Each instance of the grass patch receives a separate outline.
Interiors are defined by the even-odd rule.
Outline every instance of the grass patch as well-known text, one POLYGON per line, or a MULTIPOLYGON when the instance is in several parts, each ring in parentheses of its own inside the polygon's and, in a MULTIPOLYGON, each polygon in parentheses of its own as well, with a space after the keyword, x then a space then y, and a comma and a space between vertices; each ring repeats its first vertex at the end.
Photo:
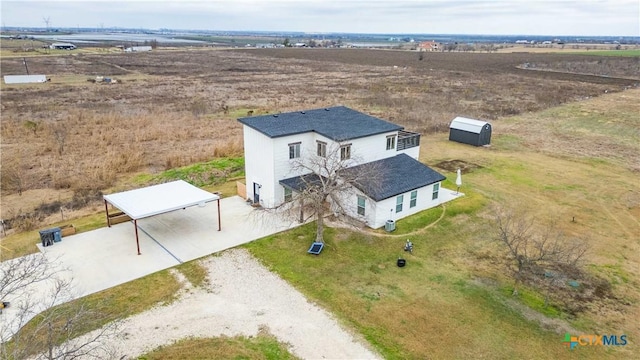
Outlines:
POLYGON ((244 157, 235 157, 233 158, 219 158, 209 161, 167 170, 157 175, 147 174, 138 175, 134 178, 134 182, 139 183, 159 183, 177 180, 184 180, 195 186, 201 187, 225 183, 230 178, 235 178, 244 176, 244 157))
POLYGON ((584 51, 570 52, 571 54, 588 55, 604 56, 623 57, 640 57, 640 50, 636 49, 627 49, 625 50, 594 50, 584 51))
POLYGON ((185 354, 189 354, 188 359, 220 359, 247 360, 251 359, 270 360, 282 360, 298 359, 287 350, 285 345, 279 343, 275 337, 268 335, 261 334, 256 337, 246 337, 242 336, 234 337, 204 338, 191 338, 178 341, 170 345, 160 347, 144 355, 137 358, 140 360, 153 360, 157 359, 170 360, 180 360, 185 359, 185 354))
MULTIPOLYGON (((410 233, 417 231, 433 223, 439 219, 445 209, 440 206, 422 211, 418 213, 402 219, 397 221, 396 225, 396 229, 393 233, 394 235, 398 235, 410 233)), ((382 230, 377 230, 381 233, 384 232, 383 228, 382 230)))
POLYGON ((492 146, 503 150, 516 151, 521 151, 523 148, 523 139, 517 136, 513 135, 506 134, 502 134, 493 137, 492 142, 492 146))
MULTIPOLYGON (((520 287, 518 290, 518 294, 517 299, 532 309, 550 318, 558 318, 563 317, 563 312, 559 309, 551 304, 545 304, 545 299, 543 295, 531 289, 520 287)), ((504 297, 510 297, 513 293, 513 286, 505 286, 500 289, 500 291, 504 297)))
POLYGON ((591 264, 590 267, 595 273, 600 274, 606 277, 610 281, 612 285, 616 285, 625 284, 629 283, 631 275, 626 271, 623 268, 620 264, 609 264, 599 265, 591 264))
MULTIPOLYGON (((306 250, 313 238, 315 224, 310 224, 245 245, 252 254, 315 302, 327 308, 340 319, 356 329, 387 359, 456 358, 566 358, 570 355, 562 345, 561 336, 544 330, 536 323, 531 322, 505 304, 503 295, 499 292, 473 284, 466 269, 453 260, 458 252, 464 252, 468 225, 478 221, 473 214, 462 218, 451 217, 448 213, 440 223, 413 238, 416 251, 412 255, 402 252, 403 238, 369 236, 362 233, 328 228, 325 233, 325 249, 320 256, 307 255, 306 250), (407 266, 402 268, 395 266, 399 256, 406 257, 407 266), (527 338, 526 344, 512 340, 515 338, 527 338)), ((602 353, 596 351, 585 358, 602 358, 602 353)), ((476 199, 470 199, 469 205, 481 203, 476 199)))
MULTIPOLYGON (((166 269, 139 279, 59 305, 47 310, 26 324, 20 331, 20 337, 27 338, 32 335, 39 339, 46 334, 32 334, 41 319, 51 313, 71 313, 83 306, 91 310, 87 317, 74 321, 75 328, 73 336, 77 336, 99 328, 110 322, 140 313, 158 304, 168 304, 175 300, 175 296, 181 287, 179 282, 166 269)), ((32 354, 43 352, 44 348, 32 348, 28 350, 32 354)), ((65 339, 61 339, 55 343, 59 344, 65 339)), ((61 323, 65 319, 60 319, 61 323)))
POLYGON ((193 261, 187 262, 177 266, 176 269, 188 279, 191 284, 195 287, 200 287, 204 286, 208 284, 207 272, 206 268, 201 265, 197 259, 193 261))

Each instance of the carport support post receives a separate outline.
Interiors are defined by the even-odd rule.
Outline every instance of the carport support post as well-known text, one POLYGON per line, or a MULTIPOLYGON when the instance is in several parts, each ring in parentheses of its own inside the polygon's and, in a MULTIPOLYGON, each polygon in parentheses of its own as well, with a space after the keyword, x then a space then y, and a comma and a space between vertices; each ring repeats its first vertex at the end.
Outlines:
POLYGON ((110 224, 110 222, 108 210, 108 206, 106 198, 104 201, 105 205, 105 208, 107 220, 108 227, 112 226, 110 224))
POLYGON ((139 243, 138 228, 137 223, 137 219, 134 219, 134 223, 136 239, 138 255, 141 255, 139 243))
POLYGON ((218 198, 217 202, 218 220, 218 231, 221 231, 221 221, 220 204, 220 199, 218 198))

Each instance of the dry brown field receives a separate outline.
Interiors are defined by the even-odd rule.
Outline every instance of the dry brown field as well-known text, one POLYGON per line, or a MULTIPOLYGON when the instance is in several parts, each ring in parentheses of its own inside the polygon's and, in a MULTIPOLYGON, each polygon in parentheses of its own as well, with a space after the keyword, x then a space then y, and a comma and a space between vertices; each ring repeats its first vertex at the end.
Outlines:
MULTIPOLYGON (((502 53, 424 53, 421 61, 415 51, 328 49, 279 49, 223 50, 181 49, 136 54, 68 54, 57 56, 34 56, 27 59, 31 74, 43 73, 52 80, 46 84, 1 85, 2 219, 14 220, 56 202, 77 203, 77 208, 64 209, 68 218, 101 211, 100 193, 142 186, 141 174, 153 174, 221 156, 242 156, 242 130, 236 118, 243 116, 343 105, 392 121, 423 134, 421 160, 430 165, 461 159, 478 168, 465 176, 465 182, 475 194, 489 202, 516 202, 563 219, 562 228, 572 235, 586 238, 593 248, 589 256, 589 271, 611 281, 614 296, 585 301, 583 327, 626 331, 637 339, 640 330, 634 321, 640 313, 638 289, 640 190, 636 181, 640 172, 639 59, 566 54, 502 53), (446 141, 449 122, 458 115, 492 121, 495 137, 491 148, 482 150, 446 141), (97 75, 117 80, 113 84, 94 83, 97 75)), ((483 228, 466 216, 455 218, 468 231, 470 246, 453 247, 443 254, 447 264, 482 277, 492 277, 505 269, 477 240, 486 238, 483 228)), ((22 57, 2 57, 0 74, 24 74, 22 57)), ((29 226, 35 229, 60 220, 60 213, 37 217, 29 226)), ((440 168, 448 177, 452 169, 440 168)))
MULTIPOLYGON (((256 114, 332 106, 342 104, 401 124, 408 128, 426 134, 445 131, 452 117, 460 115, 489 120, 536 111, 565 103, 623 90, 638 83, 637 58, 604 58, 575 55, 527 54, 427 53, 421 61, 415 52, 338 49, 260 49, 232 51, 189 49, 133 54, 69 54, 57 56, 36 56, 27 58, 30 74, 47 74, 51 81, 45 84, 2 85, 2 163, 4 170, 2 193, 2 219, 11 219, 54 200, 64 200, 79 194, 95 193, 117 186, 126 187, 126 180, 136 173, 150 173, 209 159, 224 149, 240 147, 241 129, 235 119, 252 111, 256 114), (617 72, 617 78, 552 72, 530 71, 518 67, 523 64, 581 64, 606 61, 602 68, 617 72), (97 75, 116 79, 116 84, 98 84, 91 82, 97 75)), ((1 74, 24 74, 23 57, 2 57, 1 74)))

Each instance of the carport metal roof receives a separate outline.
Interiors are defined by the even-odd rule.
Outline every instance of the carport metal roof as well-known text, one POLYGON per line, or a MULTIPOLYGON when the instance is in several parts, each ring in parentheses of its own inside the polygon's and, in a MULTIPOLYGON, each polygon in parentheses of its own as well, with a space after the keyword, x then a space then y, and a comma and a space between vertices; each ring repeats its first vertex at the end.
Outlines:
POLYGON ((206 191, 192 185, 182 180, 171 182, 123 192, 106 195, 102 196, 104 200, 108 226, 111 227, 108 208, 108 203, 120 210, 131 218, 134 222, 138 252, 140 255, 137 220, 197 205, 204 206, 207 202, 218 201, 218 231, 221 231, 220 216, 220 196, 206 191))

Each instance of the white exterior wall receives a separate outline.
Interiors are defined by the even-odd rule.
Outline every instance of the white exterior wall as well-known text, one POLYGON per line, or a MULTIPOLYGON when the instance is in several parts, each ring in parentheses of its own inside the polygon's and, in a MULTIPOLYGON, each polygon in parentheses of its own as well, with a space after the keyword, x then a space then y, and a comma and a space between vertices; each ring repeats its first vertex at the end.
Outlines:
POLYGON ((254 200, 254 182, 262 185, 260 192, 261 203, 266 207, 273 206, 270 202, 264 202, 265 199, 273 198, 274 188, 274 149, 273 140, 265 135, 245 125, 243 126, 245 161, 245 176, 247 195, 248 199, 254 200))
POLYGON ((386 150, 386 138, 390 135, 395 135, 397 140, 397 131, 392 132, 345 141, 344 144, 351 144, 351 157, 359 164, 366 163, 394 156, 398 154, 395 147, 390 150, 386 150))
POLYGON ((383 227, 388 219, 396 221, 419 212, 436 206, 440 204, 441 194, 436 200, 432 200, 433 184, 418 189, 416 207, 410 208, 410 199, 411 191, 404 193, 403 208, 400 213, 396 213, 396 196, 376 202, 366 197, 365 208, 365 216, 357 215, 357 197, 355 193, 349 194, 344 204, 350 212, 347 215, 366 222, 369 227, 376 228, 383 227))
POLYGON ((275 138, 273 138, 274 169, 272 181, 274 185, 274 190, 271 199, 272 202, 270 206, 275 206, 281 204, 284 199, 284 191, 282 186, 278 182, 281 180, 301 175, 310 172, 303 169, 296 169, 296 165, 302 160, 307 159, 316 153, 316 145, 313 132, 275 138), (289 144, 297 142, 301 142, 300 158, 293 159, 289 159, 289 144))
POLYGON ((410 148, 398 151, 396 151, 396 154, 400 154, 402 153, 406 154, 411 157, 417 160, 419 160, 420 146, 416 146, 410 148))
MULTIPOLYGON (((243 127, 244 139, 246 186, 248 199, 254 200, 254 183, 260 184, 260 204, 265 207, 273 207, 281 204, 284 198, 284 190, 278 181, 310 172, 304 169, 295 169, 296 164, 302 161, 306 161, 317 155, 317 141, 327 142, 327 154, 331 155, 333 150, 342 145, 351 144, 351 162, 346 166, 352 166, 386 158, 405 153, 417 160, 419 152, 419 146, 400 151, 396 151, 397 143, 397 132, 392 132, 346 141, 341 144, 313 132, 275 138, 271 138, 245 125, 243 127), (289 159, 289 144, 301 142, 301 151, 299 159, 289 159), (390 150, 386 150, 386 140, 388 135, 396 135, 396 147, 390 150)), ((368 216, 375 213, 375 205, 371 204, 371 210, 366 212, 368 216)), ((339 151, 333 151, 334 156, 339 156, 339 151)), ((372 216, 370 221, 378 222, 372 216)), ((366 204, 373 203, 370 199, 366 204)))

